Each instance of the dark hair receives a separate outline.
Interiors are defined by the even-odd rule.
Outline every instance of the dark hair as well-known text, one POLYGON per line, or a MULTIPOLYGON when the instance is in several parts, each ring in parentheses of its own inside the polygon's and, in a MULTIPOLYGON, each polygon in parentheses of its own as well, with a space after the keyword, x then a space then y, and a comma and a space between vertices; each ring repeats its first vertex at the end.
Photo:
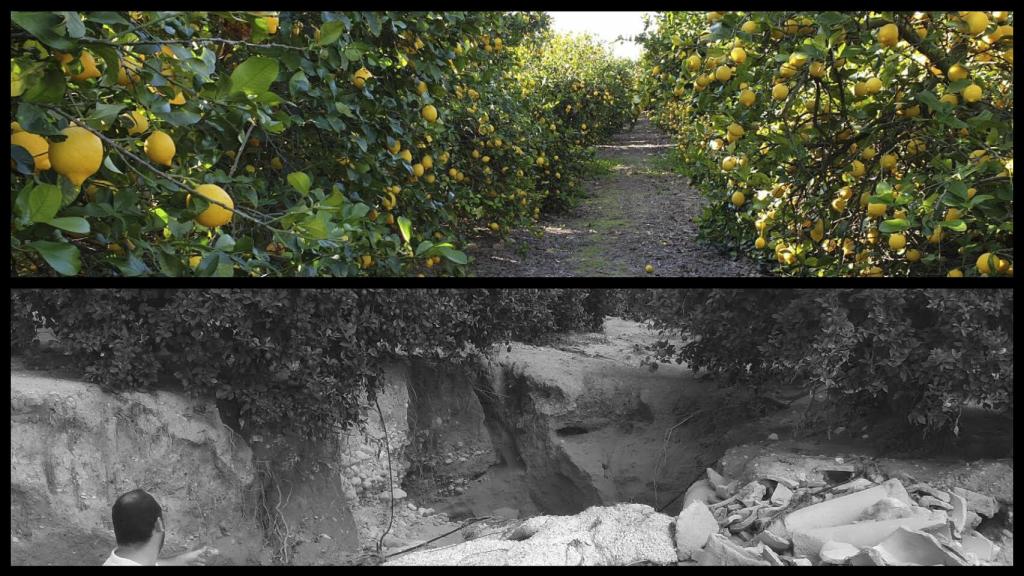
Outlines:
POLYGON ((151 538, 157 519, 163 518, 160 506, 154 498, 142 489, 137 489, 126 493, 119 497, 112 507, 112 518, 116 541, 119 546, 145 543, 151 538))

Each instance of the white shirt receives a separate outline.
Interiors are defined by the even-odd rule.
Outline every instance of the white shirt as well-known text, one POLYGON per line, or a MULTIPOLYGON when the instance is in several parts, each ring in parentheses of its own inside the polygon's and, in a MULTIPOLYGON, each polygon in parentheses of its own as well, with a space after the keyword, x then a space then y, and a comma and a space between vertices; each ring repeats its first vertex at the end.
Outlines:
MULTIPOLYGON (((110 555, 102 565, 105 566, 141 566, 143 565, 133 560, 121 557, 116 555, 115 551, 112 551, 110 555)), ((155 565, 160 566, 159 561, 155 565)))

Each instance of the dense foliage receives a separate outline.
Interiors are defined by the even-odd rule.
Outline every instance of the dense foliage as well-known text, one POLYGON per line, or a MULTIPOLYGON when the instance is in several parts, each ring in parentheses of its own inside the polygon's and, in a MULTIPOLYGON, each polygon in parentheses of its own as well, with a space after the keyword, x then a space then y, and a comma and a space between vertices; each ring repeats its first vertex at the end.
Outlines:
POLYGON ((670 12, 658 14, 643 37, 645 98, 656 122, 678 137, 678 164, 710 202, 701 219, 704 236, 778 263, 778 272, 788 275, 895 276, 918 275, 1012 275, 1013 233, 1013 12, 824 12, 670 12))
POLYGON ((790 385, 825 393, 828 407, 837 419, 852 414, 854 409, 884 408, 897 413, 924 432, 957 432, 957 418, 964 406, 977 406, 1013 413, 1013 367, 1012 290, 784 290, 636 290, 633 311, 652 320, 661 328, 688 341, 681 349, 662 347, 660 360, 687 361, 692 367, 728 376, 732 382, 753 387, 762 395, 790 385))
POLYGON ((565 207, 578 195, 588 148, 629 118, 627 67, 589 39, 552 36, 540 12, 13 12, 11 32, 12 274, 221 276, 465 274, 468 257, 459 249, 470 234, 495 233, 536 221, 543 209, 565 207))
POLYGON ((82 369, 86 378, 115 390, 141 389, 180 384, 186 392, 237 402, 245 433, 266 429, 316 436, 358 421, 362 393, 376 394, 385 362, 412 354, 427 358, 452 360, 464 354, 469 344, 481 348, 506 339, 531 342, 554 332, 599 328, 606 312, 603 300, 590 290, 477 289, 473 290, 348 290, 155 289, 149 290, 20 290, 12 293, 11 351, 24 350, 39 326, 51 327, 73 365, 82 369))

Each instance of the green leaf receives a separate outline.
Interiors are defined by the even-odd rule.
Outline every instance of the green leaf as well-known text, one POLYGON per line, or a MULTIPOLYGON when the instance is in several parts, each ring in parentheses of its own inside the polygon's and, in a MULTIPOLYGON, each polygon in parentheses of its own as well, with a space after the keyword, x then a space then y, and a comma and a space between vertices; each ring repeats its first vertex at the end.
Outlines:
POLYGON ((287 180, 294 189, 304 196, 308 194, 312 184, 312 182, 309 176, 303 172, 292 172, 287 176, 287 180))
POLYGON ((230 77, 231 93, 241 92, 258 95, 269 90, 272 83, 276 80, 279 69, 279 65, 277 59, 260 56, 255 56, 248 59, 235 68, 230 77))
POLYGON ((944 228, 957 232, 962 232, 966 231, 967 227, 966 223, 960 219, 954 220, 941 222, 939 225, 944 228))
POLYGON ((422 255, 429 250, 434 246, 433 242, 427 240, 423 240, 417 247, 415 251, 415 256, 418 257, 422 255))
POLYGON ((97 103, 92 113, 86 119, 87 124, 92 127, 101 131, 110 127, 115 121, 118 114, 127 107, 123 104, 113 104, 97 103))
POLYGON ((83 37, 86 32, 86 28, 78 12, 58 12, 64 16, 64 21, 69 37, 76 39, 83 37))
POLYGON ((318 43, 321 46, 325 46, 336 42, 344 31, 345 25, 339 21, 331 21, 324 23, 320 30, 320 39, 318 43))
POLYGON ((22 96, 23 100, 27 102, 56 104, 62 102, 66 89, 66 80, 60 70, 55 67, 47 67, 43 73, 30 76, 26 79, 26 89, 22 96))
POLYGON ((309 90, 310 86, 309 80, 303 71, 299 70, 289 79, 289 89, 290 93, 293 97, 297 97, 305 93, 309 90))
POLYGON ((468 259, 465 253, 445 246, 438 246, 438 252, 447 259, 459 265, 464 265, 468 263, 468 259))
POLYGON ((64 37, 67 30, 63 18, 55 12, 33 11, 35 12, 11 12, 11 21, 51 47, 64 51, 70 51, 75 47, 76 43, 64 37))
POLYGON ((403 216, 399 216, 397 219, 398 226, 402 237, 405 242, 409 242, 411 237, 411 221, 407 218, 403 216))
POLYGON ((59 217, 50 219, 46 223, 63 230, 80 234, 88 234, 90 231, 90 226, 88 221, 80 217, 59 217))
POLYGON ((910 227, 910 222, 905 219, 889 219, 880 223, 878 227, 879 231, 886 234, 889 234, 906 230, 910 227))
POLYGON ((62 196, 61 190, 58 186, 50 184, 38 184, 30 193, 28 199, 28 217, 31 222, 45 222, 50 220, 55 217, 61 206, 62 196))
POLYGON ((47 241, 35 241, 27 244, 28 247, 35 249, 54 270, 63 275, 70 276, 77 275, 80 270, 80 254, 78 248, 72 244, 66 243, 47 241))
POLYGON ((233 251, 236 243, 233 237, 227 234, 222 234, 218 239, 214 245, 214 248, 225 252, 229 252, 233 251))
POLYGON ((18 145, 11 144, 11 158, 14 163, 17 172, 24 175, 32 175, 34 172, 35 162, 30 152, 26 149, 18 145))

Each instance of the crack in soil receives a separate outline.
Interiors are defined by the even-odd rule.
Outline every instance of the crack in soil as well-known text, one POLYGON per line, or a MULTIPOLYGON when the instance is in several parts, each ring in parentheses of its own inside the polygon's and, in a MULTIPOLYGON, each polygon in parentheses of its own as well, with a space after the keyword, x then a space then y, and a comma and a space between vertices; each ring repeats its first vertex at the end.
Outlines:
POLYGON ((653 263, 655 276, 767 276, 759 264, 744 256, 734 258, 710 244, 699 241, 696 220, 705 202, 683 175, 667 170, 665 160, 673 145, 671 139, 642 118, 634 128, 616 135, 610 144, 598 147, 597 159, 610 167, 609 173, 588 180, 584 200, 567 214, 548 216, 533 229, 514 230, 504 241, 485 234, 478 237, 466 249, 475 259, 473 274, 482 277, 645 276, 644 265, 653 263))

